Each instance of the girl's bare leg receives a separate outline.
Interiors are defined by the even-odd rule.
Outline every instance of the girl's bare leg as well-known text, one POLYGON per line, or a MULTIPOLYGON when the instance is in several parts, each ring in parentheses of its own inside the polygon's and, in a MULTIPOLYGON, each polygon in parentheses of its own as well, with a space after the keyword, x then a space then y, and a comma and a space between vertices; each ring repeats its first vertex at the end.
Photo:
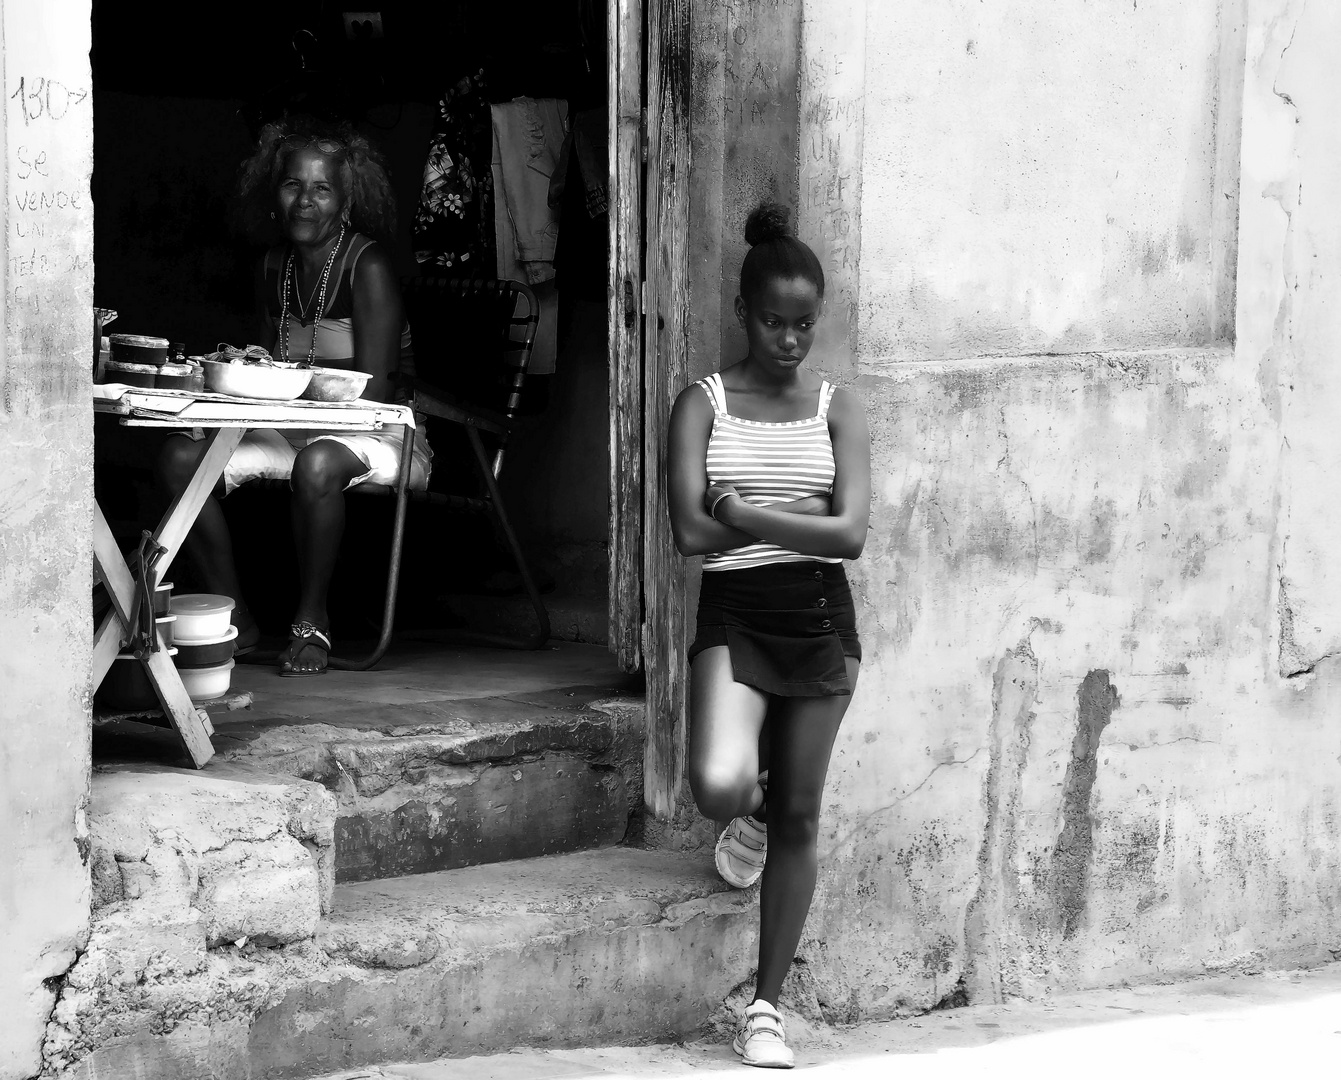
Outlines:
MULTIPOLYGON (((851 695, 777 699, 769 721, 770 731, 768 805, 768 850, 761 884, 759 958, 755 998, 776 1005, 783 981, 794 958, 813 897, 817 873, 817 833, 823 790, 832 748, 841 721, 851 701, 851 695)), ((850 657, 847 661, 848 679, 855 690, 860 663, 850 657)))
POLYGON ((760 736, 771 698, 753 687, 734 681, 729 649, 722 646, 704 650, 692 661, 688 768, 690 785, 699 810, 708 818, 722 822, 755 812, 763 803, 763 792, 758 783, 760 736))

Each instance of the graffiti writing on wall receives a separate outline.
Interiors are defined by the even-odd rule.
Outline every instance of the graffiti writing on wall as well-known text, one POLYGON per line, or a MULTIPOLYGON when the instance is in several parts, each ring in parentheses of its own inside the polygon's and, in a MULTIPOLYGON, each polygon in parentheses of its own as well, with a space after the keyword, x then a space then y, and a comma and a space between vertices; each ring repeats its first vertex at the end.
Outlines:
POLYGON ((88 286, 92 268, 92 208, 87 185, 91 168, 91 89, 39 73, 23 72, 5 80, 7 142, 4 181, 5 203, 4 319, 5 347, 4 371, 0 373, 0 407, 8 414, 31 403, 60 397, 69 369, 69 341, 88 342, 88 334, 74 335, 69 313, 76 302, 91 328, 92 313, 88 298, 73 299, 88 286))

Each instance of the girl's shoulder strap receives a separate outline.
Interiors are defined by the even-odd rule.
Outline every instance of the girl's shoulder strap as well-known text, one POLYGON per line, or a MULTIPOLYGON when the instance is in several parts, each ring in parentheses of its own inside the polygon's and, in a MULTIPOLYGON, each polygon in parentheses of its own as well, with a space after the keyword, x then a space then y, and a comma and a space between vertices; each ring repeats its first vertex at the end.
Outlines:
POLYGON ((725 392, 720 373, 714 373, 698 381, 697 385, 701 386, 709 398, 715 413, 720 414, 726 414, 725 392))
POLYGON ((836 387, 827 380, 822 380, 819 398, 819 404, 817 415, 818 419, 826 419, 829 407, 835 388, 836 387))

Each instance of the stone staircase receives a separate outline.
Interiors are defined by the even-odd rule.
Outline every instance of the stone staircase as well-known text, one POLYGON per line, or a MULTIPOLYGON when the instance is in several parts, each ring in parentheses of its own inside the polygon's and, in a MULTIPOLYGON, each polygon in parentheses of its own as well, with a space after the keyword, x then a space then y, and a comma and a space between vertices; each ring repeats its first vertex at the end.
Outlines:
MULTIPOLYGON (((161 738, 99 739, 89 812, 95 917, 89 943, 66 978, 47 1034, 47 1075, 157 1079, 306 1077, 366 1064, 476 1054, 522 1046, 573 1046, 683 1038, 714 1018, 753 967, 755 893, 726 889, 703 850, 670 850, 665 828, 644 829, 641 815, 642 699, 592 671, 606 662, 604 649, 567 643, 545 655, 461 653, 440 664, 426 648, 373 673, 331 673, 319 680, 277 680, 269 672, 243 675, 257 687, 253 709, 216 717, 216 758, 200 773, 151 761, 161 738)), ((673 834, 676 847, 695 847, 712 835, 708 825, 673 834)))

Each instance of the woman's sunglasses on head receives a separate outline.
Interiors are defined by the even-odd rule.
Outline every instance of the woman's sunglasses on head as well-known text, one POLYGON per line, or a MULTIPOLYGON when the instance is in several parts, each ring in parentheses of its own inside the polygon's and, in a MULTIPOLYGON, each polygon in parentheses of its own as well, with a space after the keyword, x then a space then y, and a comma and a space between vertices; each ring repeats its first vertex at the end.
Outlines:
POLYGON ((344 152, 347 148, 343 143, 336 139, 326 137, 310 136, 299 134, 292 134, 285 137, 281 142, 285 147, 294 150, 313 147, 323 154, 332 155, 344 152))

